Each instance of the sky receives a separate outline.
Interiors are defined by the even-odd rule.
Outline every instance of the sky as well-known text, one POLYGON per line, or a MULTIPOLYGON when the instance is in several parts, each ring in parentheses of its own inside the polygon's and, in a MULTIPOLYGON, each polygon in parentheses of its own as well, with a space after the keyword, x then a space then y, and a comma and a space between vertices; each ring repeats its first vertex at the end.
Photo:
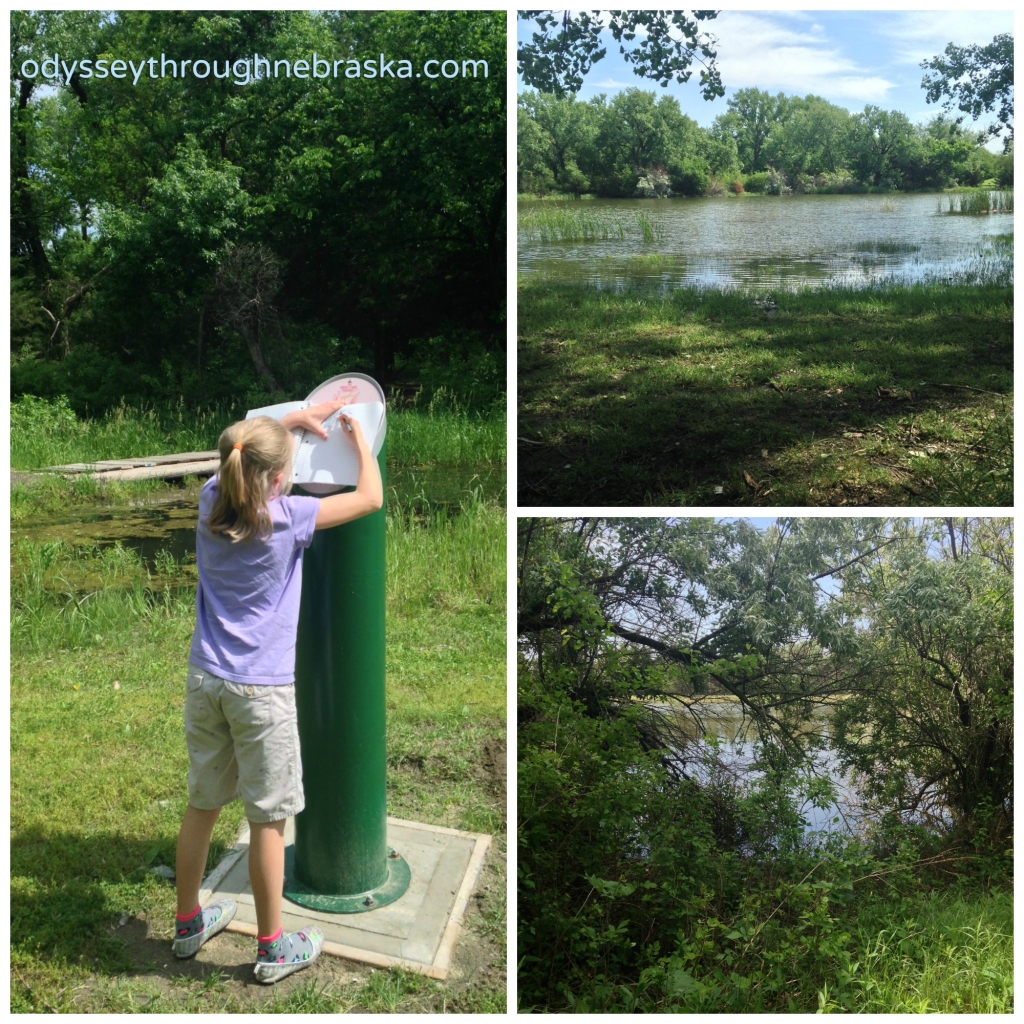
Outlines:
MULTIPOLYGON (((804 11, 722 10, 715 20, 703 23, 717 38, 718 62, 726 95, 709 102, 700 97, 698 64, 690 82, 661 88, 656 82, 638 77, 623 60, 609 31, 602 34, 608 55, 591 69, 578 96, 585 101, 603 92, 609 96, 629 86, 676 97, 683 112, 705 127, 727 110, 727 99, 738 89, 754 87, 774 93, 804 96, 811 93, 858 113, 867 103, 904 113, 915 123, 927 122, 941 110, 941 104, 927 105, 921 83, 924 72, 919 63, 943 52, 948 43, 987 45, 998 33, 1013 32, 1013 11, 932 11, 830 10, 804 11)), ((519 21, 519 38, 528 41, 536 27, 534 22, 519 21)), ((1000 140, 989 140, 988 148, 1001 153, 1000 140)), ((983 117, 978 126, 987 126, 992 119, 983 117)))

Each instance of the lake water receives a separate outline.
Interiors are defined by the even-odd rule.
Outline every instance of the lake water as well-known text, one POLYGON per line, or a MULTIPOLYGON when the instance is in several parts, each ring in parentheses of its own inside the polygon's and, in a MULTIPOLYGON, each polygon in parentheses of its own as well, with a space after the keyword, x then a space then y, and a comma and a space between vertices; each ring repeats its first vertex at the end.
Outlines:
POLYGON ((831 284, 860 286, 888 279, 904 283, 935 279, 972 279, 1012 273, 1012 236, 1013 214, 965 216, 937 212, 948 205, 948 197, 935 194, 894 195, 834 195, 760 196, 651 200, 520 201, 519 209, 518 270, 524 275, 540 273, 552 281, 579 281, 614 289, 639 284, 667 288, 681 285, 714 288, 737 287, 780 289, 831 284), (543 219, 549 214, 583 218, 597 237, 585 242, 544 241, 543 219), (643 220, 649 223, 645 242, 643 220))
MULTIPOLYGON (((657 705, 657 710, 671 718, 684 738, 678 753, 687 761, 687 772, 706 784, 714 772, 722 773, 742 786, 750 785, 757 776, 753 769, 757 731, 751 719, 744 716, 738 702, 711 699, 700 701, 699 722, 691 715, 673 706, 657 705), (710 735, 717 741, 717 756, 711 757, 715 748, 707 739, 710 735)), ((862 815, 860 798, 855 785, 840 769, 828 747, 828 712, 823 710, 813 718, 808 729, 825 738, 824 748, 814 753, 813 769, 814 775, 828 777, 835 787, 836 800, 824 807, 815 806, 809 801, 797 799, 797 804, 804 819, 806 833, 831 832, 854 833, 860 827, 862 815)))

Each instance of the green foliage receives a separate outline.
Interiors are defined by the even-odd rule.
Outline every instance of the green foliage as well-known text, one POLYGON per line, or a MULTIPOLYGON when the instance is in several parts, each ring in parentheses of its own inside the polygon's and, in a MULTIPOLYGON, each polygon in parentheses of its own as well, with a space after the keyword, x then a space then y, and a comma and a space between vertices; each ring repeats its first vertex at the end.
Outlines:
MULTIPOLYGON (((685 84, 692 75, 690 67, 695 59, 703 65, 700 78, 703 98, 710 100, 725 93, 715 64, 714 37, 700 31, 699 22, 717 17, 714 11, 694 11, 690 17, 685 11, 611 11, 607 27, 617 43, 634 41, 639 27, 644 40, 634 47, 620 45, 620 53, 638 76, 654 79, 664 86, 671 80, 685 84)), ((541 31, 533 33, 531 42, 519 44, 517 54, 520 74, 528 85, 559 96, 578 92, 588 71, 607 54, 599 38, 605 25, 601 12, 562 12, 561 18, 553 11, 518 11, 519 20, 534 20, 541 31)))
POLYGON ((743 176, 743 190, 752 193, 764 193, 768 178, 767 171, 761 171, 751 173, 743 176))
POLYGON ((1009 129, 1005 144, 1008 153, 1012 144, 1014 40, 1011 33, 995 35, 991 44, 983 47, 976 45, 960 47, 950 42, 943 54, 922 62, 920 66, 933 72, 924 76, 921 87, 927 89, 926 102, 933 103, 944 97, 947 110, 956 105, 957 109, 968 114, 976 121, 982 113, 996 111, 996 119, 988 129, 988 136, 996 136, 1004 129, 1009 129))
MULTIPOLYGON (((760 531, 745 522, 592 518, 519 521, 519 994, 521 1011, 630 1012, 785 1012, 1008 1011, 1012 1005, 1012 901, 1004 836, 990 829, 963 843, 883 815, 871 835, 809 834, 799 811, 802 799, 829 803, 828 786, 797 771, 814 740, 794 730, 818 701, 831 702, 836 716, 859 700, 870 733, 901 707, 905 740, 888 733, 863 754, 886 775, 884 742, 895 742, 893 766, 929 734, 946 701, 937 689, 900 690, 907 659, 893 661, 894 647, 916 627, 893 616, 926 621, 944 652, 961 649, 985 664, 1009 648, 1011 607, 1009 522, 961 520, 917 526, 906 520, 785 518, 760 531), (714 744, 706 745, 703 768, 670 725, 672 711, 701 715, 700 677, 718 692, 731 692, 754 718, 766 742, 746 779, 708 770, 718 759, 714 744), (875 676, 893 691, 891 701, 873 687, 875 676)), ((970 812, 977 826, 992 822, 986 813, 970 812)), ((947 751, 947 765, 964 754, 947 751)))
POLYGON ((690 158, 671 169, 671 182, 672 190, 679 194, 689 196, 700 196, 705 194, 710 183, 711 172, 707 163, 700 159, 690 158))
POLYGON ((738 90, 710 129, 703 129, 681 113, 675 100, 630 87, 607 99, 603 95, 584 103, 572 95, 558 96, 530 91, 519 95, 518 128, 518 172, 520 193, 578 195, 588 191, 606 197, 662 196, 663 188, 636 188, 637 176, 648 180, 660 167, 667 170, 674 195, 704 195, 713 175, 733 182, 741 170, 754 185, 745 190, 760 192, 770 167, 798 191, 847 192, 868 189, 943 189, 957 184, 976 185, 988 178, 1012 185, 1012 156, 997 157, 983 148, 984 133, 965 131, 957 121, 941 114, 926 125, 912 125, 904 114, 869 105, 857 115, 812 94, 802 98, 752 89, 738 90))
POLYGON ((244 84, 167 75, 141 84, 61 76, 45 91, 38 80, 16 80, 12 102, 16 349, 12 392, 53 398, 65 393, 79 412, 187 397, 198 405, 227 404, 252 390, 301 394, 334 371, 367 369, 386 384, 414 373, 429 389, 458 387, 461 399, 484 407, 500 399, 504 378, 504 19, 494 12, 127 12, 106 16, 68 12, 22 12, 11 26, 15 65, 44 53, 188 54, 212 51, 240 54, 399 53, 418 68, 439 54, 487 61, 476 77, 315 81, 273 76, 244 84))

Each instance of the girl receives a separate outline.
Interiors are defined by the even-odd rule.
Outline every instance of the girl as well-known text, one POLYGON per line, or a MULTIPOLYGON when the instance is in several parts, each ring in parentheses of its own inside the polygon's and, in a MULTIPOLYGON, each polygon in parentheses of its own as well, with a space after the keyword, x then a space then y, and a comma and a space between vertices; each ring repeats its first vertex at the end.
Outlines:
POLYGON ((250 829, 249 870, 259 933, 255 972, 258 980, 273 983, 311 963, 318 957, 324 937, 315 926, 284 936, 281 919, 285 820, 303 810, 304 804, 293 682, 303 554, 316 530, 339 525, 381 509, 383 497, 379 470, 357 422, 343 415, 337 443, 357 445, 360 469, 355 491, 323 498, 289 495, 293 429, 304 428, 327 438, 321 423, 342 407, 342 403, 325 403, 273 420, 264 416, 231 424, 219 437, 220 471, 202 489, 199 502, 197 619, 189 659, 185 722, 189 759, 189 800, 177 841, 176 875, 178 912, 173 950, 178 957, 189 957, 233 919, 237 905, 225 898, 202 909, 198 900, 211 834, 222 805, 241 797, 250 829))

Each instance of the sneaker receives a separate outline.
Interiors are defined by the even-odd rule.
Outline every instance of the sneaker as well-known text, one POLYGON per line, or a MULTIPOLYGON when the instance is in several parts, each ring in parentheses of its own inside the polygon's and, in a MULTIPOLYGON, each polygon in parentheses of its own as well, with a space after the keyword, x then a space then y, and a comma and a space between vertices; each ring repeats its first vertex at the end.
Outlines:
POLYGON ((258 981, 272 984, 312 964, 320 954, 324 940, 323 932, 316 926, 308 926, 298 932, 287 935, 281 940, 283 951, 281 958, 276 962, 261 961, 255 964, 254 973, 258 981))
POLYGON ((229 899, 221 899, 202 909, 203 926, 199 930, 183 935, 176 935, 172 945, 173 953, 179 958, 187 958, 195 955, 204 943, 224 929, 234 917, 237 909, 236 903, 229 899))

